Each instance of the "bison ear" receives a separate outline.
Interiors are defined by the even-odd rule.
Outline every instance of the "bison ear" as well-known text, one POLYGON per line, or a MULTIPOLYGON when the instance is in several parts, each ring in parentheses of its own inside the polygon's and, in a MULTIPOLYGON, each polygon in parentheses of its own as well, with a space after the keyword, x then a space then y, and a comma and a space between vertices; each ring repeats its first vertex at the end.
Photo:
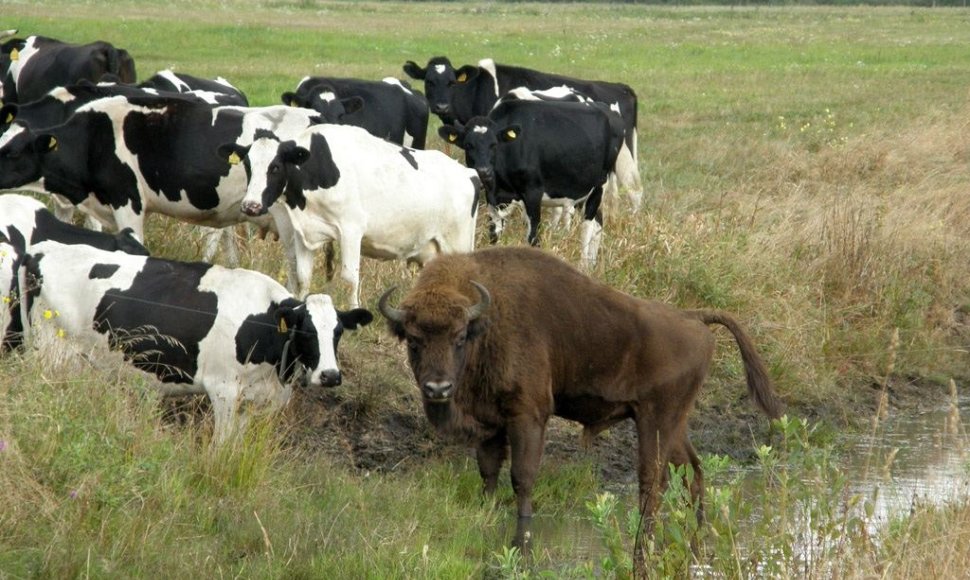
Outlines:
POLYGON ((217 152, 220 158, 225 160, 231 165, 238 165, 248 154, 250 147, 239 145, 235 143, 226 143, 218 147, 217 152))
POLYGON ((513 124, 506 127, 499 133, 499 139, 503 142, 511 142, 517 140, 521 132, 521 126, 517 124, 513 124))
POLYGON ((299 100, 296 94, 292 92, 284 92, 281 96, 281 100, 283 104, 290 106, 297 107, 301 107, 302 105, 299 100))
POLYGON ((439 126, 438 133, 441 138, 448 143, 456 144, 461 148, 463 140, 463 131, 453 125, 447 124, 440 127, 439 126))
POLYGON ((480 68, 478 66, 466 65, 459 68, 456 72, 456 83, 463 84, 469 82, 478 76, 480 72, 480 68))
POLYGON ((0 126, 11 125, 16 118, 19 110, 17 103, 8 103, 0 107, 0 126))
POLYGON ((341 99, 341 103, 345 110, 345 114, 354 113, 364 108, 364 102, 362 98, 358 96, 354 96, 346 99, 341 99))
POLYGON ((403 66, 403 71, 407 74, 412 78, 419 80, 424 80, 426 76, 427 69, 422 68, 413 61, 408 60, 403 66))
POLYGON ((338 318, 344 327, 351 330, 355 330, 360 326, 364 326, 373 321, 373 315, 368 309, 358 308, 347 312, 337 310, 338 318))

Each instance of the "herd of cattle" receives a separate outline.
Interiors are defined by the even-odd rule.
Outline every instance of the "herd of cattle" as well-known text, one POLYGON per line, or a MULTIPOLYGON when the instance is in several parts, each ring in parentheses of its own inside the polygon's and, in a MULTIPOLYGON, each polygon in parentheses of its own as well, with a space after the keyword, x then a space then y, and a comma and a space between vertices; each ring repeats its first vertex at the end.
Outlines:
POLYGON ((627 85, 577 79, 484 61, 456 69, 444 56, 430 59, 425 68, 409 60, 402 70, 424 84, 424 96, 399 79, 305 78, 275 106, 250 107, 245 95, 222 78, 211 81, 165 70, 138 84, 131 54, 104 41, 78 46, 39 36, 18 38, 9 30, 0 48, 0 189, 49 193, 57 215, 31 196, 0 194, 0 337, 4 351, 19 348, 52 315, 63 333, 80 343, 105 343, 160 380, 164 393, 205 393, 212 402, 216 441, 225 441, 241 424, 247 403, 273 407, 285 403, 297 378, 312 386, 341 384, 336 352, 341 334, 372 322, 372 312, 359 307, 360 257, 407 260, 423 267, 416 286, 394 307, 389 289, 377 303, 393 334, 404 341, 428 418, 443 434, 463 434, 475 446, 486 492, 492 492, 510 447, 512 479, 522 520, 532 515, 531 492, 550 415, 580 421, 591 435, 630 417, 638 426, 641 505, 650 514, 669 462, 693 465, 692 493, 698 500, 703 490, 700 465, 686 432, 687 415, 707 374, 714 346, 709 324, 724 324, 735 337, 744 361, 749 391, 759 409, 776 418, 782 410, 760 358, 739 324, 723 312, 682 310, 625 295, 593 281, 559 259, 531 247, 474 250, 479 197, 484 197, 494 243, 512 203, 524 205, 530 243, 537 246, 542 206, 567 213, 581 204, 583 262, 593 264, 602 234, 602 197, 625 190, 638 208, 642 191, 637 166, 637 96, 627 85), (261 273, 209 264, 226 227, 248 221, 278 234, 288 260, 287 288, 261 273), (153 211, 211 229, 203 262, 191 263, 148 257, 143 218, 153 211), (328 295, 310 293, 315 250, 330 249, 339 243, 340 275, 351 286, 349 310, 339 310, 328 295), (465 150, 466 166, 439 151, 425 150, 430 112, 442 119, 439 136, 465 150), (66 223, 76 207, 88 215, 90 229, 66 223))

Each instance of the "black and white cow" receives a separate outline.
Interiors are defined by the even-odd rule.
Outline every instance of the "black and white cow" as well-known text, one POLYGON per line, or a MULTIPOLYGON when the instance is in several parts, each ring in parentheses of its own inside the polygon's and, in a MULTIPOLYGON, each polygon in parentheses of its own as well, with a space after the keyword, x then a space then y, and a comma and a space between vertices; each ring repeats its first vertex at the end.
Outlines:
POLYGON ((112 234, 85 229, 57 219, 42 202, 30 197, 16 194, 0 194, 0 234, 4 234, 8 240, 22 251, 28 251, 34 244, 47 240, 53 240, 65 244, 82 244, 106 251, 119 251, 134 255, 148 256, 149 252, 132 234, 131 228, 127 228, 120 233, 112 234))
POLYGON ((298 297, 309 292, 314 252, 335 239, 340 244, 341 278, 351 285, 351 305, 359 305, 359 275, 361 255, 381 259, 402 259, 422 265, 440 253, 467 252, 474 248, 479 178, 470 170, 439 151, 416 150, 389 143, 357 127, 325 124, 309 128, 290 141, 268 135, 255 140, 249 148, 230 144, 219 149, 224 156, 236 155, 245 159, 251 178, 240 209, 251 217, 271 212, 290 260, 292 278, 295 273, 298 297), (283 234, 291 229, 291 237, 283 234))
POLYGON ((505 200, 514 199, 523 201, 529 222, 528 242, 537 246, 542 203, 545 196, 558 198, 570 203, 584 202, 584 221, 582 235, 583 260, 590 266, 595 263, 602 230, 601 200, 604 186, 615 163, 623 135, 608 111, 579 103, 515 100, 499 104, 487 117, 475 117, 466 125, 444 125, 439 130, 440 137, 465 149, 467 166, 475 169, 484 184, 490 212, 505 200))
MULTIPOLYGON (((293 135, 319 121, 314 111, 282 106, 254 108, 210 106, 195 99, 160 97, 112 97, 85 104, 62 125, 38 131, 22 125, 7 130, 0 138, 0 189, 25 188, 61 195, 74 204, 86 203, 89 211, 95 211, 100 221, 117 230, 130 226, 138 239, 143 240, 143 221, 146 213, 155 212, 196 224, 219 228, 237 224, 247 218, 237 209, 246 191, 246 170, 241 164, 233 165, 217 155, 216 149, 225 142, 248 144, 262 130, 278 135, 293 135)), ((248 218, 265 228, 274 226, 269 218, 248 218)))
POLYGON ((476 65, 465 65, 456 70, 447 57, 433 57, 424 69, 412 61, 407 61, 403 68, 408 75, 425 82, 425 92, 431 111, 447 124, 457 121, 464 125, 474 117, 488 115, 502 96, 512 89, 523 87, 532 90, 545 90, 566 86, 595 101, 603 103, 617 111, 624 123, 624 139, 615 164, 615 172, 620 188, 628 191, 634 209, 639 209, 642 197, 642 186, 637 159, 637 98, 633 88, 623 83, 584 80, 525 68, 495 63, 493 59, 483 59, 476 65))
POLYGON ((104 344, 121 351, 135 367, 155 375, 162 383, 163 394, 205 393, 211 401, 215 425, 214 440, 224 442, 246 419, 246 403, 273 408, 285 404, 291 393, 291 382, 305 369, 304 379, 310 387, 340 385, 341 379, 336 353, 341 333, 372 322, 372 313, 363 309, 337 311, 328 295, 316 294, 297 301, 280 284, 260 273, 242 269, 229 269, 204 263, 187 263, 107 252, 80 245, 71 246, 49 241, 34 245, 24 262, 30 298, 31 335, 53 325, 73 341, 89 344, 104 344))
POLYGON ((162 94, 173 93, 192 95, 214 105, 233 106, 249 106, 248 100, 244 93, 221 76, 213 80, 205 79, 182 73, 177 73, 167 68, 157 73, 148 79, 138 84, 137 87, 162 94))
POLYGON ((3 81, 4 102, 29 102, 41 97, 55 87, 74 84, 83 79, 97 83, 105 74, 127 84, 136 82, 135 62, 126 50, 117 48, 108 42, 99 41, 83 45, 77 45, 42 36, 29 36, 24 41, 23 45, 13 49, 9 54, 10 63, 3 81))
POLYGON ((6 76, 11 63, 11 54, 16 50, 19 57, 19 51, 23 49, 26 40, 22 38, 9 38, 17 34, 17 29, 10 29, 8 30, 0 31, 0 103, 3 103, 3 81, 6 76))
POLYGON ((320 113, 328 123, 335 123, 362 127, 373 135, 401 145, 418 149, 425 149, 429 113, 427 101, 408 84, 392 77, 377 81, 346 78, 322 77, 304 77, 293 92, 284 92, 281 97, 284 104, 314 109, 320 113))
POLYGON ((18 347, 21 343, 22 328, 19 308, 18 271, 23 253, 0 231, 0 353, 18 347))

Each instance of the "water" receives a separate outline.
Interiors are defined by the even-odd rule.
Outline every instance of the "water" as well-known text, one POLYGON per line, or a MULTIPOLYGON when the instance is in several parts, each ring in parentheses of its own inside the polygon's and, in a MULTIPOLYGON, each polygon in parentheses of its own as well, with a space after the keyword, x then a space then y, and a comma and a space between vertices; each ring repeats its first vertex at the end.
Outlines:
MULTIPOLYGON (((880 532, 894 519, 908 515, 914 507, 921 505, 940 505, 970 497, 970 439, 961 425, 954 431, 948 422, 951 412, 947 407, 919 414, 890 417, 880 424, 875 434, 864 433, 845 436, 836 446, 839 453, 839 466, 849 479, 847 496, 858 494, 873 499, 871 516, 866 518, 869 535, 877 542, 880 532)), ((533 522, 534 553, 536 562, 564 570, 590 562, 596 570, 606 554, 600 535, 587 516, 577 516, 565 518, 545 516, 539 512, 533 522)), ((626 511, 637 502, 635 485, 614 492, 620 497, 618 519, 622 528, 625 524, 626 511)), ((751 490, 763 489, 757 481, 763 476, 753 468, 744 474, 751 490)), ((970 417, 970 399, 959 402, 959 416, 970 417)), ((745 522, 739 522, 739 536, 745 536, 745 522)), ((724 485, 724 482, 709 481, 708 485, 724 485)), ((694 575, 705 576, 705 572, 696 570, 694 575)), ((811 547, 803 552, 812 553, 811 547)))

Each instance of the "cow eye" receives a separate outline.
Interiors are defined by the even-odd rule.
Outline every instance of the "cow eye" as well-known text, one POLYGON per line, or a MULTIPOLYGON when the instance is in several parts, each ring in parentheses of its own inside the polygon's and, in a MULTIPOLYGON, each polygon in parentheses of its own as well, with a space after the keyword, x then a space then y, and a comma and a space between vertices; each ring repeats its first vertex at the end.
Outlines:
POLYGON ((270 167, 270 174, 277 174, 279 171, 279 166, 275 165, 274 165, 270 167))

